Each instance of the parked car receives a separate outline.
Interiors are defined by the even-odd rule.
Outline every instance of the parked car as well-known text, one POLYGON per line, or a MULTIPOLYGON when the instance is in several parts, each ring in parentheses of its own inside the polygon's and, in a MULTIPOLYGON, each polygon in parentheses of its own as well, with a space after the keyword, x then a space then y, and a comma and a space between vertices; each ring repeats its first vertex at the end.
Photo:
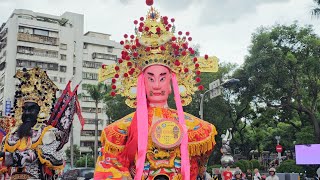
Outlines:
POLYGON ((94 168, 75 168, 67 171, 61 176, 61 180, 88 180, 93 179, 94 172, 94 168))

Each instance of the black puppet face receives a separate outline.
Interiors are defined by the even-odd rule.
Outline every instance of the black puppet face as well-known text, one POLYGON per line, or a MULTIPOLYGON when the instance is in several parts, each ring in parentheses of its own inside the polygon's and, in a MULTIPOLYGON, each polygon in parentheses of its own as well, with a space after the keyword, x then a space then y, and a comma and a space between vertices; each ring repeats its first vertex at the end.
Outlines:
POLYGON ((22 118, 23 123, 19 126, 17 133, 18 133, 19 138, 28 137, 30 137, 32 134, 31 129, 37 122, 37 117, 39 113, 40 109, 39 105, 33 102, 26 102, 23 107, 23 111, 22 118))
POLYGON ((23 107, 22 122, 24 123, 28 123, 32 124, 32 126, 36 124, 38 115, 40 110, 40 108, 38 104, 34 102, 26 102, 23 107))

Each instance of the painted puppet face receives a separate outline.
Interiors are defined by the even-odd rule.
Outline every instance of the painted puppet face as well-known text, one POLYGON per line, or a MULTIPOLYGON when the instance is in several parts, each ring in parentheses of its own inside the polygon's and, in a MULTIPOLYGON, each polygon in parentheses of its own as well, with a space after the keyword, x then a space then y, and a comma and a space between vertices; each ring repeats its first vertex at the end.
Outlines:
POLYGON ((144 81, 146 88, 147 98, 149 105, 158 107, 162 107, 167 105, 167 103, 168 97, 172 90, 171 89, 171 74, 168 68, 164 66, 160 65, 153 65, 151 66, 146 68, 143 73, 144 73, 144 81))

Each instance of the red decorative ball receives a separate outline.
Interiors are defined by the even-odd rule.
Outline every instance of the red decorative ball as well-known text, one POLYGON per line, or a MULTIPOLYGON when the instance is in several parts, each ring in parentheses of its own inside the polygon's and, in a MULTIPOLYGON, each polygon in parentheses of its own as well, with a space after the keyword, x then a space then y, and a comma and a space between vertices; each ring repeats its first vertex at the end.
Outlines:
POLYGON ((157 27, 156 30, 159 34, 161 30, 161 28, 159 27, 157 27))
POLYGON ((184 43, 183 46, 184 49, 188 49, 188 44, 186 43, 184 43))
POLYGON ((145 31, 149 31, 149 27, 145 27, 145 31))
POLYGON ((203 85, 199 85, 201 86, 198 86, 198 88, 200 91, 204 90, 204 89, 203 85))
POLYGON ((162 22, 166 25, 168 25, 168 21, 164 21, 162 22))
POLYGON ((124 41, 120 41, 120 44, 123 45, 124 45, 124 41))
POLYGON ((116 83, 116 79, 113 78, 112 81, 112 83, 116 83))
POLYGON ((110 95, 114 97, 116 94, 116 93, 112 91, 110 94, 110 95))
POLYGON ((195 68, 199 68, 199 64, 197 62, 195 65, 195 68))
POLYGON ((176 39, 177 38, 173 36, 172 39, 172 41, 175 41, 176 39))
POLYGON ((196 80, 197 83, 201 82, 201 78, 199 77, 197 77, 196 80))
POLYGON ((182 51, 181 55, 182 53, 182 56, 186 56, 187 52, 186 51, 182 51))
POLYGON ((195 53, 195 51, 193 50, 189 52, 191 53, 190 54, 194 55, 195 53))
POLYGON ((166 27, 166 31, 169 31, 171 29, 168 27, 166 27))
POLYGON ((120 64, 124 61, 120 58, 118 61, 120 64))
POLYGON ((134 72, 135 70, 135 68, 131 68, 130 71, 134 72))
POLYGON ((142 23, 141 21, 139 25, 141 26, 139 27, 141 27, 145 26, 144 25, 143 21, 142 23))
POLYGON ((173 17, 171 20, 172 23, 176 21, 175 20, 173 17))
POLYGON ((193 61, 196 62, 197 61, 197 57, 194 57, 193 61))
POLYGON ((152 49, 149 47, 148 47, 144 50, 148 52, 152 49))
POLYGON ((128 77, 128 73, 124 73, 124 77, 128 77))
POLYGON ((180 31, 179 30, 178 35, 182 35, 182 31, 180 31))
POLYGON ((124 54, 122 54, 121 58, 124 59, 126 58, 126 55, 124 54))
POLYGON ((164 21, 167 21, 168 19, 167 15, 166 17, 165 15, 163 18, 164 21))
POLYGON ((177 57, 179 55, 179 51, 177 50, 175 50, 174 53, 177 57))
POLYGON ((115 66, 115 70, 118 71, 119 70, 119 66, 115 66))
POLYGON ((114 78, 115 76, 115 78, 119 78, 119 74, 115 74, 114 78))
POLYGON ((132 62, 128 62, 127 65, 128 66, 132 66, 132 62))
POLYGON ((134 52, 133 55, 134 57, 138 57, 138 53, 136 52, 134 52))
POLYGON ((189 36, 190 34, 190 32, 186 32, 186 36, 189 36))
POLYGON ((191 41, 192 41, 192 37, 189 37, 188 40, 191 41))
POLYGON ((144 21, 144 17, 140 17, 140 21, 144 21))
POLYGON ((180 66, 180 64, 179 60, 176 60, 175 63, 176 66, 180 66))
POLYGON ((137 25, 138 24, 138 20, 134 20, 134 24, 137 25))
POLYGON ((116 89, 116 85, 112 85, 112 87, 111 85, 112 89, 116 89))
POLYGON ((131 71, 129 71, 128 74, 131 75, 134 73, 131 71))
POLYGON ((199 71, 196 71, 196 74, 199 75, 201 74, 201 71, 197 70, 199 71))
POLYGON ((124 34, 124 38, 128 38, 128 35, 126 34, 124 34))
POLYGON ((136 45, 132 45, 131 49, 132 47, 132 49, 136 49, 136 45))
POLYGON ((171 28, 173 26, 170 24, 168 24, 168 27, 171 28))
POLYGON ((140 26, 138 29, 139 32, 142 32, 143 30, 142 26, 141 28, 140 26))
POLYGON ((102 66, 102 69, 105 69, 106 65, 104 64, 102 64, 101 68, 102 66))
POLYGON ((208 55, 207 54, 203 57, 206 59, 208 59, 208 55))
POLYGON ((149 6, 152 6, 153 4, 153 0, 146 0, 146 4, 149 6))
POLYGON ((126 60, 129 61, 131 59, 130 56, 126 56, 126 60))
POLYGON ((189 70, 190 69, 186 68, 184 70, 185 73, 189 72, 189 70))
POLYGON ((130 44, 129 46, 128 44, 124 46, 126 50, 127 49, 130 49, 130 44))
POLYGON ((134 35, 130 35, 130 38, 133 39, 134 39, 134 35))
POLYGON ((161 46, 160 48, 162 51, 166 50, 164 46, 161 46))

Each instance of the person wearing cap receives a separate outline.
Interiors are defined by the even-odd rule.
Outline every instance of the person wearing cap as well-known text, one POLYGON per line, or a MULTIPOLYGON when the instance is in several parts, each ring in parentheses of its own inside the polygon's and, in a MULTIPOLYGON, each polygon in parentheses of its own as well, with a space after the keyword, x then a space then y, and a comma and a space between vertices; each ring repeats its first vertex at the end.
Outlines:
POLYGON ((276 174, 275 171, 276 173, 276 169, 274 168, 270 168, 269 171, 269 176, 265 179, 268 180, 279 180, 279 178, 276 174))
POLYGON ((234 174, 234 176, 233 180, 242 180, 242 172, 240 170, 236 170, 234 174))
MULTIPOLYGON (((135 35, 124 35, 124 40, 119 43, 124 47, 121 53, 121 57, 113 69, 108 69, 110 66, 104 66, 107 70, 106 73, 114 72, 111 81, 112 96, 119 95, 126 97, 125 101, 128 106, 136 109, 136 111, 105 127, 101 134, 102 149, 96 164, 94 178, 99 180, 106 179, 120 180, 124 179, 147 180, 195 180, 198 176, 202 176, 210 155, 215 145, 215 137, 217 133, 214 125, 184 112, 182 106, 188 105, 192 100, 192 95, 198 90, 203 90, 203 86, 199 85, 201 72, 200 65, 205 66, 207 62, 199 63, 194 50, 189 44, 192 39, 189 32, 174 34, 175 29, 173 17, 170 24, 167 16, 161 16, 158 11, 151 7, 146 17, 141 17, 139 21, 135 19, 135 35), (173 91, 176 109, 168 108, 168 97, 173 91)), ((203 58, 208 60, 208 55, 203 58)))

